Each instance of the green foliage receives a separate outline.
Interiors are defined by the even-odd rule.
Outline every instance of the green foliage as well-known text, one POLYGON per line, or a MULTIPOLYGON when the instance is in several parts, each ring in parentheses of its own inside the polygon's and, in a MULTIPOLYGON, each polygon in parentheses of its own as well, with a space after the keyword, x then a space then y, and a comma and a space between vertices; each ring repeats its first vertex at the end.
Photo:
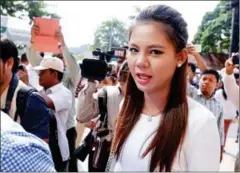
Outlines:
POLYGON ((228 9, 228 2, 226 1, 220 1, 216 8, 215 8, 213 12, 207 12, 204 16, 196 34, 195 35, 193 42, 195 44, 201 44, 202 46, 202 52, 205 53, 211 52, 222 53, 227 53, 230 47, 230 41, 231 23, 232 13, 231 9, 228 9))
POLYGON ((60 19, 60 15, 59 17, 57 14, 46 11, 46 4, 42 1, 44 0, 34 1, 29 1, 25 0, 21 1, 7 0, 4 0, 0 1, 0 6, 1 14, 4 15, 9 15, 9 16, 22 18, 22 17, 26 16, 25 12, 26 13, 32 23, 33 18, 36 17, 44 17, 42 16, 48 17, 60 19), (16 16, 16 13, 19 12, 23 13, 21 16, 16 16))
POLYGON ((127 44, 127 31, 125 27, 125 24, 120 21, 117 19, 111 19, 113 20, 108 20, 101 23, 101 24, 97 29, 94 35, 94 43, 91 47, 91 49, 101 48, 103 50, 109 50, 109 48, 115 47, 119 47, 123 46, 127 44))

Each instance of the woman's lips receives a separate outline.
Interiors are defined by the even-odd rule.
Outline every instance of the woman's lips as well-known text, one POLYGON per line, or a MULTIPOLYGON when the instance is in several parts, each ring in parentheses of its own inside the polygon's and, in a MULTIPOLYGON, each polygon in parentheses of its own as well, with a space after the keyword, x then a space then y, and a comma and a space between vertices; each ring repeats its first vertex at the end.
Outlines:
POLYGON ((142 73, 136 73, 136 79, 139 84, 143 85, 147 84, 151 79, 152 77, 153 76, 149 75, 142 73))

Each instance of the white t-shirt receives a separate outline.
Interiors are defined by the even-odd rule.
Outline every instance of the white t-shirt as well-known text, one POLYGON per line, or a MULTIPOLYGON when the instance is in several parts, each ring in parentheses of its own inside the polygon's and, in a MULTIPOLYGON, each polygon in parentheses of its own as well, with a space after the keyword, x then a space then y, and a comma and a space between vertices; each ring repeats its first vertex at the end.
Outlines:
MULTIPOLYGON (((219 161, 220 157, 220 141, 217 124, 217 121, 215 117, 210 111, 200 104, 188 97, 189 115, 187 131, 184 141, 182 149, 179 157, 178 158, 180 150, 178 150, 175 160, 173 164, 172 171, 218 171, 220 165, 219 161)), ((142 159, 141 156, 148 146, 153 138, 151 134, 155 132, 161 120, 161 116, 152 117, 152 121, 148 121, 148 116, 143 114, 142 114, 140 119, 135 126, 132 131, 130 135, 127 139, 124 145, 120 156, 114 168, 114 171, 149 171, 150 161, 152 152, 142 159)))
POLYGON ((69 159, 69 147, 67 138, 66 134, 67 130, 67 121, 70 109, 71 109, 72 103, 72 95, 70 91, 65 87, 64 87, 62 83, 60 83, 46 90, 42 90, 41 93, 47 95, 53 101, 55 109, 53 112, 56 118, 57 124, 58 138, 58 142, 63 161, 65 161, 69 159))
POLYGON ((222 106, 223 104, 223 118, 226 119, 233 119, 236 115, 237 108, 236 108, 228 97, 227 100, 225 100, 222 93, 222 89, 218 89, 220 90, 217 90, 215 94, 215 98, 221 103, 222 106))
MULTIPOLYGON (((15 90, 12 100, 11 106, 8 114, 9 114, 12 119, 14 119, 15 114, 16 110, 16 100, 18 91, 22 88, 20 87, 26 86, 20 79, 18 83, 18 84, 15 90)), ((9 88, 9 85, 4 91, 1 96, 1 109, 5 109, 6 104, 6 100, 9 88)))

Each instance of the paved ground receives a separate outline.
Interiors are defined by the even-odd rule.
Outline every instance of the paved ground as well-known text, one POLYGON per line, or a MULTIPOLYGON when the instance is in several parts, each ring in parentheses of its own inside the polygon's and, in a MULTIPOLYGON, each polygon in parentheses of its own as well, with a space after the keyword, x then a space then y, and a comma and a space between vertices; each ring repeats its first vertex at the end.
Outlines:
POLYGON ((226 152, 224 153, 222 162, 220 166, 220 171, 234 171, 234 166, 236 158, 237 153, 239 149, 239 143, 235 143, 237 131, 237 124, 232 124, 230 127, 228 137, 226 144, 225 149, 226 152))
MULTIPOLYGON (((225 149, 226 152, 224 153, 222 162, 220 166, 220 171, 234 171, 234 167, 237 151, 238 153, 239 147, 239 143, 235 143, 237 132, 237 124, 232 124, 229 129, 229 131, 226 144, 225 149)), ((86 158, 85 162, 78 161, 78 167, 79 171, 82 171, 87 172, 88 168, 88 158, 86 158)), ((90 130, 85 128, 84 134, 83 138, 89 131, 90 130)))

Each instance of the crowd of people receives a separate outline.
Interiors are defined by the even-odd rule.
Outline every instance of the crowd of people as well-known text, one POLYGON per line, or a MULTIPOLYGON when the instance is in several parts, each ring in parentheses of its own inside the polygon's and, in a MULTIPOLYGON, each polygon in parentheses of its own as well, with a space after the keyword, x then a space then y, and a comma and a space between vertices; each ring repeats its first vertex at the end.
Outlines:
MULTIPOLYGON (((20 56, 14 42, 8 39, 1 40, 0 73, 1 119, 1 171, 7 172, 24 171, 39 172, 37 171, 78 172, 77 160, 84 161, 88 155, 88 172, 118 171, 218 171, 222 160, 228 132, 231 123, 239 123, 239 66, 233 63, 231 56, 225 63, 225 67, 220 71, 208 67, 203 60, 193 44, 188 44, 187 24, 179 12, 167 5, 154 5, 142 10, 129 30, 129 41, 126 51, 126 57, 118 59, 116 68, 115 66, 102 82, 92 78, 81 78, 81 69, 74 56, 69 52, 62 33, 58 32, 54 35, 61 45, 58 53, 48 54, 44 52, 36 52, 34 48, 34 37, 39 31, 38 26, 34 25, 31 31, 31 38, 25 53, 20 56), (188 55, 192 55, 196 59, 196 64, 188 62, 188 55), (84 128, 91 128, 88 135, 83 139, 84 128), (197 67, 202 74, 196 74, 197 67)), ((239 152, 238 151, 234 171, 240 171, 239 152)), ((239 127, 235 142, 239 142, 240 134, 239 127)))

